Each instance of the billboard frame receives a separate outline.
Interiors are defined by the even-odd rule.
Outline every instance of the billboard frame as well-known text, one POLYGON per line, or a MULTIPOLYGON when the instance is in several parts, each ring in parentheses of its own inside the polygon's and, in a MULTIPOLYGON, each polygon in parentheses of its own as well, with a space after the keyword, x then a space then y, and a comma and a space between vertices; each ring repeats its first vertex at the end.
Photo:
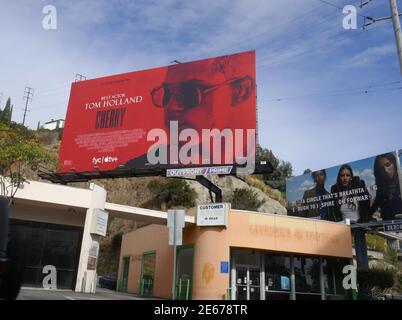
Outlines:
MULTIPOLYGON (((37 175, 41 178, 56 184, 61 184, 65 185, 69 183, 80 182, 87 182, 92 180, 103 179, 129 178, 132 177, 147 177, 158 176, 167 177, 167 170, 174 169, 184 169, 199 168, 199 166, 188 166, 184 167, 178 166, 170 166, 164 167, 158 166, 150 168, 138 169, 130 169, 122 167, 116 170, 104 171, 78 172, 75 171, 59 173, 52 171, 40 171, 37 175)), ((251 174, 268 174, 273 173, 274 169, 271 163, 267 161, 261 161, 256 163, 254 172, 251 174)), ((225 165, 218 165, 203 166, 201 167, 218 168, 232 166, 231 172, 227 174, 218 174, 218 176, 237 176, 237 170, 243 167, 234 164, 229 164, 225 165)), ((198 177, 203 177, 205 176, 199 175, 198 177)))

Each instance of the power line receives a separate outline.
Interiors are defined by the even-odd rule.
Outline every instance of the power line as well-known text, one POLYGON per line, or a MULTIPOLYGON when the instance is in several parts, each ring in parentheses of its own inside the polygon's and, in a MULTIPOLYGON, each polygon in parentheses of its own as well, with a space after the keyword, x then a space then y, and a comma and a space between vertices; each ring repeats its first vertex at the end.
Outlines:
POLYGON ((83 81, 87 79, 86 76, 80 74, 76 74, 75 78, 75 82, 78 82, 83 81))
MULTIPOLYGON (((325 0, 317 0, 323 3, 338 9, 343 10, 343 7, 341 7, 325 0)), ((356 14, 361 17, 366 18, 366 16, 364 15, 362 15, 358 13, 356 14)))
POLYGON ((394 87, 390 88, 378 89, 376 88, 382 87, 386 87, 391 85, 395 85, 401 83, 401 81, 395 81, 391 82, 382 84, 371 85, 353 88, 343 89, 334 91, 326 92, 322 94, 316 93, 308 94, 297 96, 280 98, 260 100, 260 101, 271 102, 281 102, 287 100, 299 99, 308 98, 319 98, 332 97, 352 95, 362 95, 370 93, 379 92, 393 91, 398 90, 402 90, 402 86, 394 87))

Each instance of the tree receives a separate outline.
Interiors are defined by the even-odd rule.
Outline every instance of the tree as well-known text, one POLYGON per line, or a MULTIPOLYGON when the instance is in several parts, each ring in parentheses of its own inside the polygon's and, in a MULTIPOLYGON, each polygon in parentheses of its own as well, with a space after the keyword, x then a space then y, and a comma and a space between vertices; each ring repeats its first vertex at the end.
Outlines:
POLYGON ((274 171, 272 174, 265 174, 261 176, 261 179, 268 185, 275 189, 279 189, 280 191, 284 192, 286 188, 286 178, 291 177, 293 170, 291 162, 281 160, 276 157, 271 150, 262 148, 258 145, 257 150, 256 161, 268 161, 272 164, 274 171))
POLYGON ((311 169, 305 169, 303 173, 304 174, 311 173, 312 172, 311 169))
POLYGON ((55 168, 56 159, 47 152, 32 132, 22 125, 11 123, 9 127, 3 123, 0 123, 0 195, 6 196, 12 198, 15 194, 20 186, 25 180, 27 170, 32 170, 36 171, 41 166, 45 166, 55 168))
POLYGON ((8 98, 5 106, 3 110, 3 111, 0 112, 0 123, 8 125, 10 125, 11 121, 12 115, 13 106, 11 104, 11 100, 12 99, 8 98))
POLYGON ((372 299, 372 294, 375 288, 383 290, 390 288, 394 285, 394 272, 390 269, 385 269, 387 270, 372 268, 374 269, 357 269, 357 282, 359 286, 360 298, 365 300, 366 299, 372 299))
POLYGON ((148 185, 148 189, 154 194, 154 198, 151 202, 144 205, 148 206, 155 206, 159 208, 170 208, 179 206, 188 208, 194 206, 195 202, 196 193, 184 180, 178 179, 171 179, 166 184, 162 184, 157 180, 152 180, 148 185))

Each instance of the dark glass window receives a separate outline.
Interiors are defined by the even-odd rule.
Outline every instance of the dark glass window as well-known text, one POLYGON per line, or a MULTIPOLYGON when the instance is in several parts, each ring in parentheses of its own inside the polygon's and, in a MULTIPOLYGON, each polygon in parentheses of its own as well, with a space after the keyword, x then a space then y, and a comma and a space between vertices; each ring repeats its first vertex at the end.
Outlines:
POLYGON ((11 231, 15 240, 23 243, 24 266, 24 274, 23 285, 42 287, 42 282, 46 274, 42 273, 44 266, 49 265, 55 266, 57 271, 57 287, 61 289, 73 289, 75 285, 75 281, 79 258, 82 234, 82 228, 70 226, 17 220, 11 220, 11 231))
POLYGON ((276 255, 266 254, 264 259, 265 265, 265 291, 282 291, 291 292, 291 281, 290 256, 276 255))
POLYGON ((320 262, 318 258, 298 257, 294 257, 294 266, 295 278, 296 292, 301 293, 320 293, 320 262))
POLYGON ((334 279, 335 281, 334 275, 335 277, 333 270, 333 261, 330 259, 322 259, 323 269, 324 278, 325 294, 333 294, 335 293, 334 288, 334 279))

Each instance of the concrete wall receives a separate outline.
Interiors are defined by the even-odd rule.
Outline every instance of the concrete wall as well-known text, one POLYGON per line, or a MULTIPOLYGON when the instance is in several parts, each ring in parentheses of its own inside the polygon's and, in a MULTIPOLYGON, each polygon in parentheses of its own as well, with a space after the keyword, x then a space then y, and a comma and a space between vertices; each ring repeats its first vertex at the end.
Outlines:
POLYGON ((41 204, 31 204, 16 200, 11 208, 11 218, 14 219, 29 221, 33 221, 47 223, 76 226, 82 227, 84 226, 86 211, 84 210, 72 209, 64 207, 48 206, 41 204))

